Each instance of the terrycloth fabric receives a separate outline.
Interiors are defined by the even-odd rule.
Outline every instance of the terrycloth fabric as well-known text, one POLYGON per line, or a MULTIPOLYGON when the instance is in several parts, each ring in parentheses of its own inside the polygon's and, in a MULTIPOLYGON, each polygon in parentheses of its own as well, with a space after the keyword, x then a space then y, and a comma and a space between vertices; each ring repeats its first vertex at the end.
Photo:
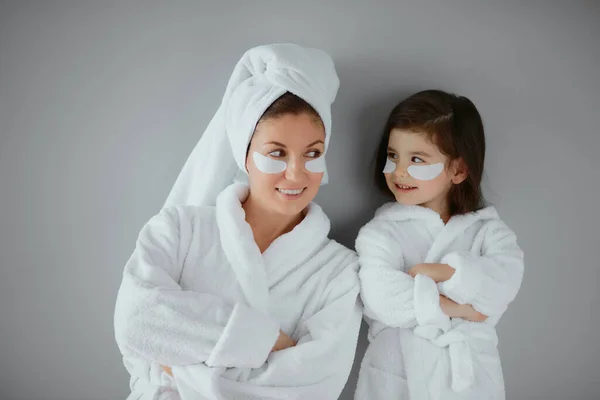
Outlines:
MULTIPOLYGON (((245 166, 246 152, 256 125, 265 110, 278 98, 286 92, 291 92, 309 103, 319 114, 325 128, 325 153, 320 157, 325 157, 331 136, 331 106, 336 96, 339 85, 339 80, 332 60, 323 50, 301 47, 294 44, 273 44, 255 47, 245 53, 234 68, 219 108, 187 160, 170 193, 164 206, 185 205, 214 205, 219 193, 233 182, 238 171, 246 172, 245 166)), ((327 183, 328 176, 326 172, 321 183, 327 183)))
POLYGON ((370 325, 369 337, 370 343, 362 364, 355 399, 404 399, 435 400, 462 399, 467 400, 504 399, 504 385, 497 345, 495 326, 519 290, 523 274, 523 254, 516 241, 516 236, 499 218, 494 208, 489 207, 477 212, 454 217, 445 225, 437 213, 426 208, 388 203, 378 210, 374 219, 361 229, 356 242, 356 248, 359 254, 361 293, 366 318, 370 325), (438 306, 440 293, 461 304, 471 304, 474 308, 490 317, 483 323, 474 323, 458 318, 449 319, 438 306), (456 270, 451 279, 437 285, 428 276, 418 275, 414 279, 405 272, 418 263, 446 263, 456 270))
POLYGON ((160 394, 168 399, 337 399, 347 380, 353 361, 361 318, 356 253, 327 238, 330 226, 328 218, 316 204, 310 204, 305 219, 290 232, 278 237, 262 255, 254 241, 241 204, 248 194, 247 186, 232 184, 218 197, 216 207, 179 206, 165 209, 149 221, 140 234, 135 251, 126 266, 116 305, 115 320, 116 339, 132 377, 132 399, 160 394), (270 354, 280 329, 298 341, 297 346, 270 354), (161 372, 159 364, 172 366, 175 380, 161 372))

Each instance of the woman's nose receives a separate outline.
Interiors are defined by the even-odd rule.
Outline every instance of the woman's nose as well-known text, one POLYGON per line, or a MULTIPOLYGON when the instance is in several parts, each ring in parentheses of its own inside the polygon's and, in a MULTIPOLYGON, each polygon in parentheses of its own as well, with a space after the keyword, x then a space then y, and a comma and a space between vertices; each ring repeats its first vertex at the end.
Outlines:
POLYGON ((287 168, 285 174, 286 179, 291 180, 299 180, 303 179, 306 174, 305 164, 301 158, 290 158, 287 162, 287 168))

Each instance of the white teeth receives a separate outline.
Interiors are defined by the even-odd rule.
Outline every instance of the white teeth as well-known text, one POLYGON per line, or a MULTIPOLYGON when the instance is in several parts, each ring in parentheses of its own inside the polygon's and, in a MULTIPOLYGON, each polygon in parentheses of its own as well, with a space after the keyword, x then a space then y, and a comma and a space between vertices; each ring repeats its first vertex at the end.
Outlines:
POLYGON ((404 189, 410 189, 413 187, 401 185, 398 185, 399 188, 404 189))
POLYGON ((291 195, 297 195, 303 192, 305 190, 303 189, 288 190, 284 189, 276 189, 280 192, 284 194, 291 195))

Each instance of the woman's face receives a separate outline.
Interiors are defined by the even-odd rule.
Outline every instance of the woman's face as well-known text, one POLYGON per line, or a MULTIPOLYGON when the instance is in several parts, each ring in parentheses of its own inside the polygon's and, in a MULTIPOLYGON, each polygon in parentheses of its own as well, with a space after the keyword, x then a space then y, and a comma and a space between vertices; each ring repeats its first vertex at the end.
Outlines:
POLYGON ((325 132, 321 121, 306 113, 297 115, 289 114, 259 122, 256 127, 246 158, 246 166, 249 177, 250 192, 253 199, 263 207, 276 213, 291 216, 297 215, 308 206, 317 194, 324 172, 321 156, 323 156, 324 148, 325 132))

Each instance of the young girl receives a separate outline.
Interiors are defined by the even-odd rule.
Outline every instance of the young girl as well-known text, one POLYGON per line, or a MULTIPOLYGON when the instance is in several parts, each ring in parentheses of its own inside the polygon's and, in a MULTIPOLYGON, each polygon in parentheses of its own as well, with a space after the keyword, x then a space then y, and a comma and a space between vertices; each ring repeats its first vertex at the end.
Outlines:
POLYGON ((362 363, 355 399, 484 400, 505 398, 503 376, 497 346, 496 324, 518 292, 523 276, 523 254, 517 243, 515 235, 502 221, 493 207, 484 207, 480 186, 484 166, 485 144, 483 125, 477 109, 469 99, 435 90, 427 90, 415 94, 399 103, 391 112, 377 155, 376 182, 383 191, 394 196, 396 201, 382 206, 371 221, 360 230, 356 243, 360 266, 361 295, 365 314, 370 326, 369 337, 370 344, 362 363))

